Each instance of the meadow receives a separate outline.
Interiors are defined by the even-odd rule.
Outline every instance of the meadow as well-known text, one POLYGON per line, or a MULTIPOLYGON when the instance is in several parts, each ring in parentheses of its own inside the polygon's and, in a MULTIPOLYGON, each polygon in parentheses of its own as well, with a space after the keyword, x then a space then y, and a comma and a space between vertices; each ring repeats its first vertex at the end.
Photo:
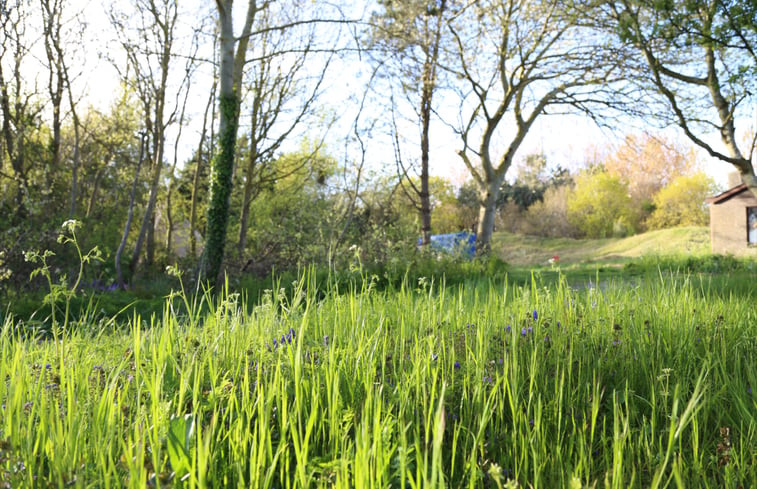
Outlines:
POLYGON ((757 478, 757 325, 753 289, 737 294, 724 290, 719 275, 660 269, 625 279, 622 273, 578 288, 556 269, 533 274, 528 280, 478 278, 448 285, 443 278, 417 277, 379 287, 378 276, 346 284, 335 280, 319 283, 312 272, 291 283, 277 284, 254 301, 228 291, 220 295, 179 293, 164 301, 161 313, 143 317, 136 312, 122 324, 85 314, 64 327, 59 323, 45 336, 30 334, 23 321, 7 316, 0 337, 0 488, 21 487, 556 487, 754 487, 757 478))

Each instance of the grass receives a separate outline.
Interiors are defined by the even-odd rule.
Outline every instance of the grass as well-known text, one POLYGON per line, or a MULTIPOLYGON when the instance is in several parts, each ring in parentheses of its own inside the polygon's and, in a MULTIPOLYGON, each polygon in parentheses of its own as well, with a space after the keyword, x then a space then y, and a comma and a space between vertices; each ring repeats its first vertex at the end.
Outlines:
POLYGON ((273 287, 252 307, 238 294, 199 298, 205 307, 180 297, 151 317, 132 316, 126 329, 85 319, 51 341, 23 336, 24 323, 7 319, 0 335, 0 399, 0 487, 445 487, 751 487, 757 485, 757 370, 757 319, 753 297, 712 293, 711 275, 663 271, 593 288, 573 288, 564 277, 542 281, 537 273, 529 283, 475 279, 450 286, 426 276, 378 288, 378 278, 319 286, 311 273, 295 283, 287 294, 273 287))
POLYGON ((545 238, 500 232, 493 235, 492 248, 499 257, 512 265, 523 266, 545 265, 552 256, 558 255, 562 264, 591 263, 626 263, 632 258, 656 256, 681 255, 700 257, 710 253, 709 227, 684 227, 652 231, 624 238, 591 239, 545 238))

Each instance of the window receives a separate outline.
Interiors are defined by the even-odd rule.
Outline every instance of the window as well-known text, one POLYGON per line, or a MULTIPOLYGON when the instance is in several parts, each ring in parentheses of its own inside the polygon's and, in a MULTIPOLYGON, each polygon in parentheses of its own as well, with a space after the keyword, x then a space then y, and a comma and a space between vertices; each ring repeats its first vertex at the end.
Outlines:
POLYGON ((748 244, 753 245, 757 245, 757 207, 748 207, 747 210, 747 232, 748 244))

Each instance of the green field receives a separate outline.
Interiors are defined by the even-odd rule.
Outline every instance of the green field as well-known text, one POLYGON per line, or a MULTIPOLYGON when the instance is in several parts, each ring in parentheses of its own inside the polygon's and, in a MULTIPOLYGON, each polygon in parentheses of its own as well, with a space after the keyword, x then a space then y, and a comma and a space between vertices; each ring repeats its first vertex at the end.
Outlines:
POLYGON ((545 265, 552 256, 557 255, 562 263, 622 263, 634 258, 642 257, 680 255, 699 257, 710 253, 710 236, 708 227, 683 227, 653 231, 624 238, 592 239, 545 238, 501 232, 494 234, 492 241, 492 250, 506 262, 518 266, 545 265))
POLYGON ((378 289, 374 278, 353 286, 316 286, 312 275, 290 286, 285 294, 274 288, 253 306, 234 293, 203 308, 179 296, 154 317, 132 317, 127 327, 87 318, 46 340, 29 336, 24 323, 7 319, 0 337, 0 402, 0 487, 535 487, 755 487, 757 473, 757 323, 753 291, 735 295, 712 285, 719 275, 658 271, 603 281, 598 288, 570 286, 564 278, 513 283, 479 278, 447 286, 430 276, 378 289))

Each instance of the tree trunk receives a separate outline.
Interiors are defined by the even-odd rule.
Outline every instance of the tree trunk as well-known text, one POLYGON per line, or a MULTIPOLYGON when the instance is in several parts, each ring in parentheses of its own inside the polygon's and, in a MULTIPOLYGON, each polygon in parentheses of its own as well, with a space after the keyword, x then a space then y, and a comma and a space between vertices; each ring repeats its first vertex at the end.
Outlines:
POLYGON ((153 160, 153 171, 151 181, 150 193, 137 240, 134 251, 132 255, 132 261, 130 265, 130 270, 133 275, 137 268, 139 258, 153 220, 153 216, 157 199, 160 180, 162 153, 162 144, 158 142, 157 147, 156 155, 153 160))
MULTIPOLYGON (((93 184, 93 189, 88 203, 86 212, 85 216, 90 217, 93 211, 102 178, 106 168, 105 166, 101 166, 96 172, 95 177, 93 184)), ((109 154, 105 161, 107 166, 107 161, 111 158, 109 154)), ((141 161, 142 156, 140 153, 140 159, 141 161)), ((140 152, 143 150, 140 147, 140 152)))
POLYGON ((250 207, 253 195, 254 187, 254 175, 257 158, 256 146, 256 142, 253 138, 250 142, 250 151, 246 175, 240 220, 240 224, 239 237, 237 247, 240 259, 244 252, 246 246, 247 230, 249 219, 250 207))
MULTIPOLYGON (((196 231, 197 205, 197 197, 199 189, 200 175, 201 166, 203 162, 203 146, 205 139, 209 108, 214 105, 215 95, 215 84, 214 82, 205 110, 202 128, 196 156, 196 166, 193 178, 193 183, 191 197, 189 238, 190 240, 190 252, 192 257, 196 257, 196 239, 195 235, 196 231)), ((211 130, 214 121, 211 118, 211 130)), ((215 112, 213 109, 213 117, 215 112)))
POLYGON ((501 182, 496 179, 488 184, 488 186, 481 192, 480 199, 480 206, 477 231, 476 244, 476 250, 478 255, 485 255, 490 253, 491 249, 491 240, 494 228, 494 221, 496 213, 496 203, 499 193, 501 182))
POLYGON ((252 24, 257 9, 256 0, 249 0, 245 25, 237 46, 233 30, 232 11, 233 0, 215 0, 219 14, 220 34, 220 72, 219 111, 220 109, 218 152, 213 159, 210 178, 210 191, 208 207, 206 241, 202 265, 203 276, 213 284, 219 284, 225 248, 232 183, 234 168, 237 130, 239 121, 239 100, 238 91, 241 81, 252 24))
MULTIPOLYGON (((127 219, 119 246, 115 256, 115 265, 118 285, 122 289, 126 288, 123 278, 121 266, 121 259, 127 240, 133 218, 136 193, 136 189, 138 184, 140 171, 143 158, 145 143, 146 145, 144 134, 140 141, 140 153, 131 191, 127 219)), ((90 205, 86 214, 89 216, 92 205, 97 188, 98 177, 96 180, 95 190, 93 192, 93 199, 90 200, 90 205)))
MULTIPOLYGON (((431 211, 429 181, 429 133, 431 109, 431 103, 433 92, 433 87, 428 85, 429 82, 424 79, 424 84, 421 103, 421 120, 422 124, 421 145, 421 189, 420 196, 422 227, 422 245, 426 245, 430 244, 431 229, 431 211)), ((428 62, 423 71, 429 71, 428 62)))

